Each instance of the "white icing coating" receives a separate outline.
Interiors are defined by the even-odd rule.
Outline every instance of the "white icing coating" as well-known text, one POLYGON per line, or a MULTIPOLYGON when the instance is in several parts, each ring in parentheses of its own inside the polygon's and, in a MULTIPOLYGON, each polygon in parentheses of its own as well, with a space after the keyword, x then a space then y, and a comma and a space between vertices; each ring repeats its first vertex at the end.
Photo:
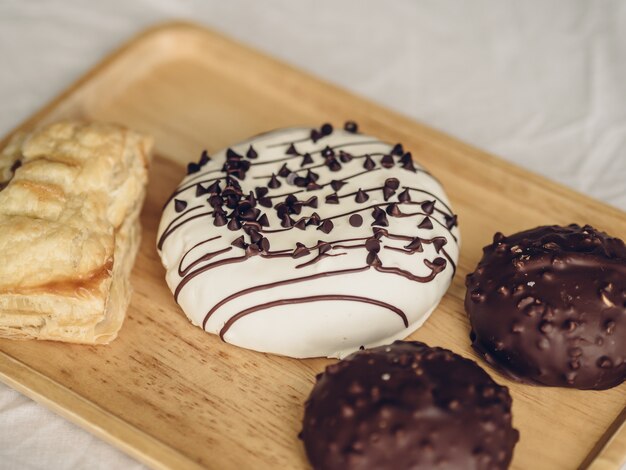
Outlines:
MULTIPOLYGON (((452 214, 448 199, 438 181, 415 162, 415 171, 403 168, 401 155, 392 156, 391 169, 381 166, 381 159, 392 151, 393 146, 366 135, 337 130, 315 142, 310 139, 311 129, 293 128, 266 133, 230 148, 251 163, 243 179, 237 179, 244 197, 259 187, 266 187, 272 173, 277 174, 284 163, 299 176, 306 176, 308 167, 319 176, 316 182, 322 188, 309 190, 293 185, 295 175, 277 178, 282 185, 266 193, 274 207, 262 207, 259 197, 255 207, 268 217, 269 226, 261 228, 260 234, 268 239, 270 258, 263 252, 245 258, 247 250, 230 244, 241 235, 248 244, 252 238, 241 229, 230 230, 227 225, 216 226, 209 201, 210 193, 200 194, 220 177, 220 191, 225 189, 223 166, 227 159, 225 150, 218 153, 198 171, 186 176, 164 209, 158 233, 159 252, 167 272, 166 279, 178 302, 193 324, 201 327, 210 310, 214 309, 206 322, 205 330, 216 335, 222 332, 224 341, 246 348, 300 358, 317 356, 342 357, 363 346, 372 347, 403 338, 422 325, 439 302, 451 282, 459 252, 457 227, 446 228, 452 214), (302 230, 296 227, 283 228, 275 206, 294 191, 301 202, 317 195, 318 207, 302 206, 300 214, 291 214, 294 222, 318 213, 322 221, 330 218, 334 226, 328 235, 313 224, 302 230), (394 201, 405 217, 387 215, 388 226, 380 227, 392 234, 410 238, 398 239, 379 232, 380 248, 375 259, 375 241, 365 248, 366 238, 374 238, 374 206, 386 210, 394 201), (324 249, 315 248, 300 258, 291 257, 297 242, 309 248, 319 246, 320 239, 334 246, 324 256, 317 258, 324 249), (329 182, 347 178, 345 185, 338 190, 339 204, 327 204, 324 199, 335 192, 329 182), (327 146, 332 148, 340 169, 333 172, 324 162, 323 151, 327 146), (390 177, 399 180, 399 187, 385 200, 382 188, 390 177), (435 201, 429 225, 421 202, 435 201), (422 240, 421 251, 404 249, 415 236, 422 240), (362 216, 363 224, 357 228, 349 222, 352 211, 362 216), (362 188, 369 197, 367 201, 357 202, 353 193, 362 188), (258 286, 306 277, 301 281, 264 288, 258 286), (408 186, 411 202, 399 203, 399 196, 408 186), (364 169, 367 153, 376 164, 370 171, 364 169), (343 163, 339 157, 340 149, 354 157, 343 163), (301 166, 305 152, 311 155, 312 163, 301 166), (253 160, 245 156, 251 145, 257 155, 253 160), (299 156, 286 154, 292 141, 299 156), (324 276, 320 274, 345 270, 352 272, 324 276), (222 302, 225 298, 245 290, 243 294, 222 302)), ((228 217, 233 210, 223 206, 228 217)))

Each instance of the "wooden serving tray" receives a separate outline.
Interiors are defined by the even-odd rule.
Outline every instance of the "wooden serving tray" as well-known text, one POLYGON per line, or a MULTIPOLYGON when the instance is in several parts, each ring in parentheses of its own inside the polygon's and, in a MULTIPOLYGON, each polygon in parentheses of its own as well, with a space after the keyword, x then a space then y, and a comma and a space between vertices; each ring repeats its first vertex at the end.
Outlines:
MULTIPOLYGON (((154 468, 308 468, 302 445, 298 438, 304 401, 313 385, 315 375, 332 361, 324 359, 297 360, 243 350, 191 326, 177 306, 164 281, 164 272, 155 249, 155 236, 162 205, 184 174, 184 163, 197 159, 203 149, 214 151, 262 131, 285 126, 302 125, 317 126, 326 121, 339 125, 352 118, 365 132, 393 142, 398 141, 442 181, 459 216, 463 244, 457 277, 435 313, 411 338, 442 346, 475 359, 468 337, 469 327, 463 308, 465 274, 473 269, 495 230, 509 233, 542 224, 588 223, 626 239, 626 214, 523 170, 198 26, 176 23, 153 28, 119 49, 19 128, 26 129, 67 116, 116 121, 154 135, 157 152, 142 218, 144 230, 143 241, 132 279, 135 295, 119 338, 108 346, 90 347, 49 342, 0 341, 0 379, 154 468)), ((531 387, 513 383, 479 361, 497 381, 510 387, 514 402, 514 424, 522 434, 511 466, 516 469, 618 468, 626 455, 626 433, 623 427, 626 385, 602 392, 531 387)))

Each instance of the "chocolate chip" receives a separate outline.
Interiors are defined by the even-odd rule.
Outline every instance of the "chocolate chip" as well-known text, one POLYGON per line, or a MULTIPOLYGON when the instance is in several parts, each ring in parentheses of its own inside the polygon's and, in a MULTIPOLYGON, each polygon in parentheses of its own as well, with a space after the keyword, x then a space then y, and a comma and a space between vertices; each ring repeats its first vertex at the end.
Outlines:
POLYGON ((339 204, 339 199, 337 194, 336 193, 332 193, 332 194, 326 196, 325 201, 328 204, 339 204))
POLYGON ((286 214, 290 214, 290 209, 288 205, 283 202, 279 202, 275 207, 278 217, 281 218, 286 214))
POLYGON ((374 216, 374 221, 371 225, 387 226, 389 225, 385 211, 384 211, 378 207, 376 207, 372 213, 373 218, 374 216))
POLYGON ((197 184, 195 193, 196 197, 200 197, 201 196, 209 193, 208 189, 204 188, 201 184, 197 184))
POLYGON ((267 187, 257 187, 256 186, 255 191, 257 198, 261 198, 268 194, 269 191, 267 187))
POLYGON ((445 215, 445 223, 447 228, 450 229, 457 225, 457 215, 455 214, 451 216, 445 215))
POLYGON ((185 210, 188 204, 187 202, 183 200, 175 199, 175 205, 174 203, 175 210, 178 214, 179 213, 185 210))
POLYGON ((317 196, 313 196, 303 203, 305 206, 310 207, 317 208, 318 206, 318 198, 317 196))
POLYGON ((395 190, 385 186, 382 191, 383 191, 383 196, 385 201, 387 201, 395 194, 395 190))
POLYGON ((248 245, 244 240, 244 236, 242 235, 241 235, 232 242, 231 245, 235 247, 245 249, 248 245))
POLYGON ((307 180, 312 181, 317 181, 319 178, 319 174, 316 173, 310 170, 308 170, 306 176, 307 180))
POLYGON ((291 170, 288 168, 286 163, 284 163, 281 167, 278 172, 278 175, 285 178, 291 173, 291 170))
POLYGON ((372 158, 368 155, 367 154, 363 165, 363 166, 366 170, 370 170, 374 169, 376 165, 372 158))
POLYGON ((357 133, 358 131, 358 126, 356 122, 352 121, 346 121, 344 125, 344 130, 351 133, 357 133))
POLYGON ((298 151, 296 149, 294 144, 292 143, 291 143, 286 151, 286 154, 289 155, 298 155, 298 151))
POLYGON ((291 256, 295 259, 305 256, 309 254, 310 254, 310 250, 303 244, 299 242, 296 242, 296 247, 293 252, 291 256))
POLYGON ((374 238, 370 238, 366 240, 365 247, 368 251, 378 253, 380 250, 380 243, 378 239, 374 238))
POLYGON ((269 238, 263 237, 258 243, 257 241, 257 245, 261 251, 266 253, 269 252, 270 248, 270 243, 268 239, 269 238))
POLYGON ((300 229, 300 230, 304 230, 306 229, 306 225, 307 219, 303 217, 304 218, 300 218, 294 225, 294 227, 300 229))
POLYGON ((294 173, 291 173, 288 178, 287 181, 288 183, 293 184, 298 187, 306 187, 308 183, 307 179, 304 177, 298 176, 294 173))
POLYGON ((433 225, 432 222, 429 217, 425 217, 420 223, 418 226, 418 228, 423 229, 429 229, 427 230, 433 229, 433 225))
POLYGON ((330 186, 331 186, 333 190, 338 191, 346 184, 348 184, 346 182, 338 180, 333 180, 330 182, 330 186))
POLYGON ((393 177, 391 178, 387 178, 384 183, 384 186, 390 188, 394 190, 397 190, 399 187, 400 183, 398 179, 393 177))
POLYGON ((260 251, 258 246, 255 244, 251 244, 246 247, 246 255, 249 256, 249 257, 258 255, 260 251))
POLYGON ((382 264, 378 256, 375 252, 368 252, 368 254, 366 258, 366 263, 371 266, 381 266, 382 264))
POLYGON ((397 203, 392 203, 387 206, 386 211, 387 214, 394 217, 398 217, 402 215, 402 213, 397 203))
POLYGON ((206 150, 203 150, 198 164, 202 167, 203 166, 207 164, 211 159, 206 150))
POLYGON ((381 160, 381 166, 383 166, 385 168, 392 168, 395 164, 395 162, 392 156, 390 155, 384 155, 381 160))
POLYGON ((211 185, 207 187, 207 191, 208 193, 219 194, 221 191, 220 184, 219 186, 219 181, 216 181, 211 184, 211 185))
POLYGON ((340 163, 338 162, 336 158, 332 157, 331 157, 327 159, 326 164, 330 171, 335 172, 340 171, 342 167, 340 163))
POLYGON ((200 165, 194 162, 190 162, 187 166, 187 175, 188 175, 199 172, 200 170, 200 165))
POLYGON ((227 226, 229 230, 233 231, 238 230, 241 228, 241 224, 237 218, 233 217, 228 223, 227 226))
POLYGON ((264 227, 269 227, 269 222, 268 218, 266 214, 262 214, 257 220, 260 225, 264 227))
POLYGON ((411 201, 410 192, 408 188, 404 190, 398 195, 398 200, 403 203, 411 201))
POLYGON ((444 237, 434 237, 431 242, 436 252, 439 253, 443 247, 447 244, 447 239, 444 237))
POLYGON ((227 224, 228 222, 226 216, 222 213, 218 213, 217 211, 214 215, 214 225, 217 226, 222 226, 227 224))
POLYGON ((272 207, 272 200, 268 197, 262 197, 258 199, 259 204, 264 207, 268 208, 272 207))
POLYGON ((319 240, 318 241, 318 249, 320 254, 322 255, 327 253, 332 249, 332 245, 329 243, 319 240))
POLYGON ((341 150, 339 154, 339 158, 341 162, 346 163, 350 162, 353 158, 354 157, 350 154, 342 150, 341 150))
POLYGON ((256 159, 258 156, 258 154, 251 144, 250 146, 246 153, 246 157, 249 159, 256 159))
POLYGON ((331 232, 334 227, 334 225, 331 220, 326 219, 328 220, 325 220, 319 225, 317 229, 327 234, 331 232))
POLYGON ((309 218, 307 225, 319 225, 321 221, 320 215, 315 212, 313 212, 309 218))
POLYGON ((380 227, 375 227, 374 226, 373 231, 375 238, 380 239, 386 236, 388 236, 388 232, 387 230, 380 227))
POLYGON ((305 153, 301 162, 301 167, 303 167, 307 165, 312 164, 314 161, 312 157, 309 153, 305 153))
POLYGON ((361 215, 357 214, 354 214, 350 216, 349 221, 350 225, 354 227, 360 227, 363 223, 363 219, 361 215))
POLYGON ((421 239, 418 237, 416 237, 407 245, 404 248, 411 251, 418 252, 423 252, 423 247, 421 239))
POLYGON ((226 158, 229 160, 238 160, 242 158, 242 156, 238 154, 233 150, 230 148, 228 148, 226 152, 226 158))
POLYGON ((331 124, 327 123, 326 123, 324 124, 323 124, 320 130, 322 135, 325 136, 326 136, 330 135, 333 131, 333 127, 331 124))
POLYGON ((396 143, 391 151, 391 154, 399 156, 401 156, 405 153, 404 152, 402 144, 398 143, 397 144, 396 143))
POLYGON ((423 210, 426 214, 431 215, 434 211, 435 205, 435 201, 427 201, 421 204, 422 211, 423 210))
POLYGON ((311 191, 319 189, 321 189, 322 186, 321 186, 315 182, 309 182, 306 187, 307 191, 311 191))
MULTIPOLYGON (((250 229, 248 230, 248 234, 250 237, 252 243, 257 244, 261 241, 263 237, 257 230, 257 229, 250 226, 250 229)), ((244 228, 246 227, 248 226, 244 226, 244 228)))
POLYGON ((409 171, 416 173, 417 171, 412 160, 408 160, 407 162, 402 164, 402 168, 409 171))
POLYGON ((335 155, 334 151, 331 147, 327 146, 322 150, 321 155, 326 158, 331 157, 335 155))
POLYGON ((314 144, 315 143, 319 140, 319 139, 323 137, 321 133, 316 129, 312 129, 310 133, 310 137, 314 144))
POLYGON ((292 218, 287 214, 284 214, 281 218, 281 226, 285 228, 288 228, 293 226, 294 222, 292 218))
POLYGON ((267 185, 269 188, 274 189, 279 188, 281 185, 281 183, 277 178, 275 174, 272 174, 272 175, 267 185))
POLYGON ((360 188, 359 189, 355 196, 355 200, 357 203, 361 203, 366 202, 369 198, 368 194, 360 188))

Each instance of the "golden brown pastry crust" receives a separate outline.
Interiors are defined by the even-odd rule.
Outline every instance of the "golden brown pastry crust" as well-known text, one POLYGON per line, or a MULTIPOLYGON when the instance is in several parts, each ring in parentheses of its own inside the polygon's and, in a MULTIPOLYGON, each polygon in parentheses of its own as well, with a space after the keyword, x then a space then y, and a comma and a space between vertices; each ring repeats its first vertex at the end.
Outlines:
POLYGON ((34 338, 94 344, 106 343, 115 338, 124 318, 131 294, 129 278, 140 240, 139 214, 144 197, 152 140, 147 137, 117 125, 100 123, 60 122, 41 129, 29 135, 17 135, 0 153, 0 337, 26 339, 34 338))

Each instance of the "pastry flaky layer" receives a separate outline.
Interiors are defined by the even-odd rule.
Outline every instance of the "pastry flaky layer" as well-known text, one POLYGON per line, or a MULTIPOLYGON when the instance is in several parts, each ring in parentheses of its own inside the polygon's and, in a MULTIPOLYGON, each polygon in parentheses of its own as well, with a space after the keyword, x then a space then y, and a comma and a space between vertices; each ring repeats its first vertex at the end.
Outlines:
POLYGON ((145 194, 152 139, 115 124, 74 122, 67 121, 49 125, 30 134, 17 134, 0 153, 0 337, 19 339, 42 339, 93 344, 107 343, 115 338, 122 324, 131 294, 129 278, 140 241, 139 215, 145 194))

